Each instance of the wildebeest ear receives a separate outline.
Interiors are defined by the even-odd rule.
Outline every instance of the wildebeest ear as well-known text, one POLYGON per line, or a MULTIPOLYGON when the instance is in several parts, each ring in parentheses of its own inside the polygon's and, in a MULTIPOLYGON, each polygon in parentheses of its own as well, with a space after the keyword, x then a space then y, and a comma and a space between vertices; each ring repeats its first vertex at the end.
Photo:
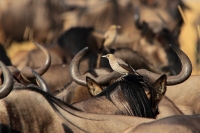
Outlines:
POLYGON ((153 89, 151 95, 152 93, 151 98, 151 106, 153 111, 156 117, 159 113, 158 105, 164 95, 166 91, 166 83, 167 77, 166 75, 162 75, 161 77, 157 79, 153 85, 153 89))
POLYGON ((166 83, 167 77, 165 74, 163 75, 159 78, 157 79, 153 85, 154 89, 153 91, 154 99, 156 102, 156 104, 158 104, 160 100, 161 100, 164 95, 166 91, 166 83))
POLYGON ((103 89, 102 88, 98 83, 91 78, 87 76, 86 79, 86 81, 89 93, 93 96, 95 96, 100 93, 101 93, 103 89))

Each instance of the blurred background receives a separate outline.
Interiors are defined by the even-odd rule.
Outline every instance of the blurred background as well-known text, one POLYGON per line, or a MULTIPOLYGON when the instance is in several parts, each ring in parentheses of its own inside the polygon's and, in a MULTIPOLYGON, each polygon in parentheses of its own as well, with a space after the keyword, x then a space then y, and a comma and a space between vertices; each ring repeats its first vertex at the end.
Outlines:
MULTIPOLYGON (((134 62, 147 63, 148 66, 132 66, 137 69, 144 68, 160 73, 165 73, 172 75, 179 73, 181 67, 179 62, 173 52, 168 45, 171 44, 181 48, 189 57, 193 65, 193 75, 197 75, 200 74, 200 0, 145 0, 42 0, 38 1, 30 0, 20 0, 16 1, 8 0, 0 0, 0 42, 11 61, 11 64, 19 68, 19 69, 26 65, 33 67, 38 67, 39 63, 36 66, 33 62, 29 62, 32 60, 30 52, 38 48, 31 42, 34 41, 48 48, 52 51, 52 55, 55 60, 52 65, 57 64, 69 64, 74 55, 80 50, 86 46, 90 48, 91 53, 96 53, 97 57, 96 60, 98 60, 98 55, 105 48, 103 44, 106 38, 105 35, 111 25, 118 25, 122 27, 117 30, 117 36, 113 43, 108 47, 107 52, 112 53, 113 49, 116 55, 122 58, 128 62, 134 62), (132 60, 132 55, 127 55, 130 51, 134 53, 134 57, 140 58, 143 60, 132 60), (127 59, 128 56, 131 60, 127 59)), ((35 56, 40 56, 36 60, 42 60, 42 55, 36 52, 31 53, 35 56)), ((104 67, 104 64, 97 64, 90 68, 104 67)))
POLYGON ((183 2, 190 8, 186 10, 185 9, 184 14, 186 18, 186 21, 181 28, 181 32, 179 37, 180 47, 189 57, 193 65, 193 75, 199 75, 200 73, 200 67, 199 63, 200 55, 199 51, 200 41, 200 26, 199 28, 200 22, 200 0, 184 0, 183 2))

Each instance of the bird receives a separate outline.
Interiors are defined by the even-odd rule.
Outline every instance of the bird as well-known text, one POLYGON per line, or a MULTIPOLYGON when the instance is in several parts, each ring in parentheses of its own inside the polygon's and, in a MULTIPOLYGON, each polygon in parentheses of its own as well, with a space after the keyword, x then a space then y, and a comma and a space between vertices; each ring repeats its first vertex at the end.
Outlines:
POLYGON ((118 25, 111 25, 108 30, 104 33, 104 38, 103 47, 106 48, 110 47, 115 41, 118 33, 117 30, 118 29, 122 27, 118 25))
POLYGON ((114 50, 111 48, 110 48, 112 44, 114 44, 115 41, 117 36, 117 29, 121 28, 121 26, 117 25, 111 25, 108 29, 104 34, 104 39, 102 43, 103 44, 101 48, 99 53, 97 53, 97 63, 96 67, 99 68, 101 59, 102 53, 104 50, 108 53, 112 53, 110 52, 114 50))
POLYGON ((120 58, 116 58, 113 54, 109 54, 101 56, 104 57, 108 59, 109 61, 109 63, 112 69, 117 72, 124 75, 128 75, 130 73, 136 73, 136 71, 129 65, 121 59, 120 58))

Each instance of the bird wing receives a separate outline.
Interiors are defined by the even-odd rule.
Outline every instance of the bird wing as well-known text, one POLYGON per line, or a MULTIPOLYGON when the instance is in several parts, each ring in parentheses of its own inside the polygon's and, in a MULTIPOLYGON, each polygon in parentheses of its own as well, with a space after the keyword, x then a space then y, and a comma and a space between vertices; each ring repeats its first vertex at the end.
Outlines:
POLYGON ((126 70, 130 72, 133 72, 134 70, 134 69, 122 60, 120 59, 117 60, 119 66, 120 66, 126 70))

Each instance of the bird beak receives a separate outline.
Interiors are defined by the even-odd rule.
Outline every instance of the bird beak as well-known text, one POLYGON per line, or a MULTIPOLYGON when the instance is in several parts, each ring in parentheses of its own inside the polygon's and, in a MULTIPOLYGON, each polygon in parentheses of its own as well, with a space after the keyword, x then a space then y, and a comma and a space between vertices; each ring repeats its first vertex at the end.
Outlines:
POLYGON ((105 55, 101 56, 107 58, 107 56, 105 55))

